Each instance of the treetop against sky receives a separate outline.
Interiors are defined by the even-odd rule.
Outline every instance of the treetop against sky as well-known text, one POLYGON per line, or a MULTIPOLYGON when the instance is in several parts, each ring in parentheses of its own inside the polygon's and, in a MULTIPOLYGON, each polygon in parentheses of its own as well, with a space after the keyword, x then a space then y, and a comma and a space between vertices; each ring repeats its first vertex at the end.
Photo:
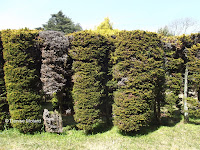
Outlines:
POLYGON ((173 1, 175 0, 161 1, 157 0, 147 1, 143 0, 137 1, 127 0, 121 1, 117 0, 111 0, 107 1, 105 0, 97 1, 87 0, 83 1, 79 0, 72 1, 58 0, 60 1, 50 0, 28 0, 30 1, 22 0, 9 0, 5 1, 1 0, 0 11, 1 21, 0 26, 0 30, 9 28, 14 29, 22 28, 27 27, 33 29, 41 26, 46 23, 51 16, 51 14, 54 14, 61 10, 62 10, 65 15, 71 18, 75 23, 79 23, 85 29, 93 29, 101 23, 105 17, 109 17, 113 25, 114 29, 127 30, 136 30, 136 29, 152 31, 157 31, 158 29, 167 25, 174 20, 182 18, 192 18, 197 21, 200 20, 198 13, 200 1, 196 0, 190 1, 185 0, 181 0, 173 1))

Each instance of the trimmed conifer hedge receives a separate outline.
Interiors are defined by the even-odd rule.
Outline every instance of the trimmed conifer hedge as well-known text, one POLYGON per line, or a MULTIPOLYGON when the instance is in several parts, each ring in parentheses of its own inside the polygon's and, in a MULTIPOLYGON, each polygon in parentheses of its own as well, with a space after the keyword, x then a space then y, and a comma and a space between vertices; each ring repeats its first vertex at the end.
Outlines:
MULTIPOLYGON (((158 93, 157 83, 164 74, 163 66, 163 62, 162 58, 163 54, 162 46, 157 34, 149 32, 139 31, 120 31, 116 37, 115 42, 116 49, 112 57, 113 65, 113 78, 117 83, 118 89, 114 93, 114 100, 113 109, 114 123, 120 130, 129 132, 130 131, 135 131, 139 130, 143 126, 144 126, 150 121, 157 95, 163 95, 164 93, 158 93)), ((160 85, 158 86, 163 86, 164 82, 160 85)))
POLYGON ((177 96, 181 93, 182 79, 182 74, 184 66, 184 62, 182 54, 182 43, 179 39, 178 37, 172 36, 168 37, 161 37, 162 42, 165 53, 164 57, 165 61, 165 69, 166 75, 165 73, 166 79, 166 92, 165 107, 167 107, 168 113, 169 116, 172 117, 175 109, 174 110, 174 106, 178 106, 179 101, 179 96, 177 96))
POLYGON ((197 43, 192 46, 192 47, 188 49, 188 58, 189 60, 188 67, 189 65, 188 69, 190 73, 189 77, 189 81, 190 87, 189 85, 189 90, 194 91, 196 91, 198 99, 194 99, 194 98, 188 101, 189 105, 189 116, 198 118, 199 116, 200 118, 200 43, 197 43))
POLYGON ((199 118, 200 116, 200 33, 196 33, 198 34, 185 35, 181 36, 180 39, 183 44, 183 50, 185 57, 185 65, 189 66, 188 67, 189 74, 188 77, 188 96, 187 101, 189 117, 194 117, 199 118), (193 98, 197 96, 197 97, 199 99, 193 98))
MULTIPOLYGON (((193 34, 189 37, 192 39, 194 39, 197 41, 193 41, 193 45, 191 47, 187 47, 188 53, 187 52, 188 60, 188 64, 189 68, 188 68, 190 73, 189 75, 189 79, 190 89, 194 89, 192 90, 197 91, 198 97, 199 102, 200 100, 200 34, 193 34)), ((189 42, 188 40, 187 42, 189 42)))
MULTIPOLYGON (((170 116, 173 116, 173 112, 175 111, 174 106, 176 106, 180 109, 181 109, 181 105, 179 95, 181 93, 183 93, 183 88, 181 88, 184 80, 182 75, 185 73, 185 68, 187 64, 188 66, 189 73, 188 82, 188 91, 197 91, 199 97, 200 90, 199 89, 199 73, 198 68, 199 64, 198 57, 198 52, 199 50, 198 43, 200 43, 200 34, 192 34, 190 35, 184 35, 176 37, 177 36, 167 37, 163 37, 161 38, 165 52, 165 59, 166 81, 166 95, 165 108, 166 106, 170 116)), ((192 106, 192 103, 187 106, 192 106)))
POLYGON ((0 130, 4 128, 5 123, 5 119, 9 119, 9 108, 8 104, 6 100, 6 92, 4 78, 4 74, 3 67, 4 63, 3 54, 3 48, 1 38, 1 31, 0 33, 0 130))
POLYGON ((78 124, 78 128, 86 131, 90 131, 99 123, 101 119, 100 114, 100 107, 102 103, 104 97, 105 99, 105 87, 107 64, 107 56, 109 49, 108 42, 106 38, 96 33, 89 31, 81 31, 83 32, 78 32, 71 35, 72 37, 69 53, 73 60, 72 68, 74 72, 72 79, 74 83, 73 92, 72 90, 74 102, 75 120, 78 124))
POLYGON ((4 63, 5 82, 7 93, 7 100, 9 104, 9 109, 11 117, 11 123, 13 127, 18 129, 22 132, 26 133, 28 132, 32 132, 36 131, 40 129, 42 125, 38 119, 40 119, 40 104, 39 85, 38 87, 39 81, 39 72, 38 67, 40 55, 39 57, 39 50, 36 45, 37 41, 38 31, 34 30, 30 30, 26 28, 27 29, 13 30, 3 30, 2 35, 3 49, 5 64, 4 63))

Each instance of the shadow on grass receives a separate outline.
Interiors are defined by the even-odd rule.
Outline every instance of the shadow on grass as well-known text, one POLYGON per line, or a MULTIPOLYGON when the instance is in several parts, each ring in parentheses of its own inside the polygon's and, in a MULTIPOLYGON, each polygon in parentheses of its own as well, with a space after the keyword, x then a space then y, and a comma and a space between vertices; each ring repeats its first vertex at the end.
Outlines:
POLYGON ((164 126, 173 127, 182 120, 182 115, 179 110, 175 110, 172 116, 170 117, 171 116, 162 117, 161 120, 161 125, 164 126))
POLYGON ((136 137, 140 136, 147 135, 159 129, 161 127, 158 125, 148 125, 150 126, 143 127, 138 131, 127 132, 123 131, 119 131, 120 134, 124 136, 132 136, 130 137, 136 136, 136 137))
POLYGON ((189 120, 189 124, 200 125, 200 117, 192 116, 190 116, 189 120))
POLYGON ((189 121, 189 124, 200 125, 200 121, 196 122, 198 121, 189 121))
POLYGON ((179 110, 176 110, 175 112, 174 110, 173 117, 166 116, 161 118, 161 122, 159 123, 155 123, 157 122, 153 121, 148 125, 150 126, 143 127, 138 131, 128 132, 120 131, 119 133, 125 136, 140 136, 147 135, 157 130, 162 126, 174 127, 174 126, 182 120, 182 116, 179 110))
MULTIPOLYGON (((83 132, 87 135, 94 135, 99 133, 103 133, 108 131, 111 130, 112 126, 113 127, 112 121, 111 121, 107 123, 104 123, 106 122, 100 123, 91 131, 83 132)), ((77 123, 75 121, 73 116, 62 116, 63 122, 63 126, 64 132, 68 130, 73 130, 71 129, 79 130, 77 126, 76 127, 77 123)))
POLYGON ((94 135, 99 133, 103 133, 108 131, 112 129, 113 125, 110 121, 109 123, 104 123, 100 124, 92 131, 87 134, 90 135, 94 135))

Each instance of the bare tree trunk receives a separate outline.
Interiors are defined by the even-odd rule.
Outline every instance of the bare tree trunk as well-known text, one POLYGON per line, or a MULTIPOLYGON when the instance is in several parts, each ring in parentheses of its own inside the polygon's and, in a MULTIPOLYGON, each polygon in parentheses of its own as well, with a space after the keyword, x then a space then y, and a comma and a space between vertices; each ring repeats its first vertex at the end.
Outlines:
POLYGON ((184 94, 183 98, 184 112, 184 122, 187 123, 189 122, 188 109, 187 103, 187 99, 188 85, 188 65, 186 65, 184 79, 184 94))

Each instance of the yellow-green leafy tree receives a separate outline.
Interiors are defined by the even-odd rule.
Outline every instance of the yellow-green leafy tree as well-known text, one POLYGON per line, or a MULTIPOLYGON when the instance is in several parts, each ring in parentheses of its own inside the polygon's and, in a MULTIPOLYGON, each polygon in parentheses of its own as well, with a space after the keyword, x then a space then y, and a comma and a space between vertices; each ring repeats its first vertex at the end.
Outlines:
POLYGON ((100 25, 95 28, 94 32, 96 32, 105 36, 112 35, 114 35, 118 32, 120 31, 117 29, 113 29, 113 25, 108 17, 107 16, 101 24, 100 22, 100 25))

